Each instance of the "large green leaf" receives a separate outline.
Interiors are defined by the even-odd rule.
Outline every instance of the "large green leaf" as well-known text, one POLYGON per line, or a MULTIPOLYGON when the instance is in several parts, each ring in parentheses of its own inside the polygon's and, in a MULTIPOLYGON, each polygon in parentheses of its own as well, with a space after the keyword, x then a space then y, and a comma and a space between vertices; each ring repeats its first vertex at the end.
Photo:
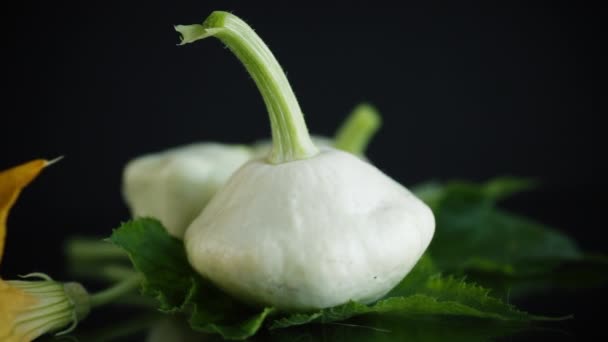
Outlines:
POLYGON ((549 290, 572 290, 579 291, 586 288, 599 288, 608 283, 608 257, 599 255, 601 256, 586 255, 583 259, 570 261, 563 261, 549 273, 530 274, 525 276, 519 275, 509 275, 502 273, 489 270, 485 271, 475 271, 471 270, 467 273, 467 277, 476 281, 484 286, 491 288, 493 294, 503 298, 516 298, 535 293, 545 292, 549 290))
POLYGON ((461 279, 451 276, 443 277, 436 269, 429 257, 423 257, 413 270, 383 299, 371 305, 367 305, 352 301, 346 304, 306 314, 298 313, 274 320, 271 325, 271 329, 283 328, 311 323, 327 323, 345 320, 355 316, 383 314, 393 316, 397 315, 409 319, 422 316, 449 316, 470 317, 492 319, 507 321, 526 321, 539 319, 543 320, 549 318, 531 315, 522 311, 491 296, 488 290, 474 284, 468 283, 461 279))
POLYGON ((179 310, 187 305, 190 290, 196 286, 197 281, 187 261, 181 241, 169 236, 160 222, 153 219, 143 218, 125 223, 115 230, 109 239, 114 244, 124 249, 128 254, 135 268, 143 274, 142 290, 144 294, 157 298, 161 310, 169 312, 179 310))
MULTIPOLYGON (((286 329, 262 330, 249 340, 268 342, 302 342, 307 341, 330 342, 371 342, 390 341, 441 342, 445 341, 482 342, 490 341, 522 331, 530 332, 531 328, 525 324, 493 320, 484 320, 481 325, 479 319, 464 317, 407 317, 379 315, 375 317, 370 316, 354 318, 344 323, 339 322, 326 324, 308 324, 286 329)), ((70 336, 78 341, 95 342, 142 340, 145 331, 145 342, 161 342, 174 341, 179 342, 224 341, 219 335, 202 334, 192 330, 188 323, 175 316, 167 316, 161 317, 146 314, 123 321, 104 320, 102 324, 91 329, 79 330, 70 336)), ((552 334, 542 329, 542 334, 539 339, 550 339, 555 337, 563 339, 563 335, 552 334)), ((56 338, 48 337, 42 341, 56 342, 56 338)), ((106 314, 106 318, 112 317, 106 314)))
POLYGON ((181 241, 170 236, 158 220, 144 218, 127 222, 113 232, 110 241, 124 249, 128 254, 136 269, 143 274, 143 293, 158 299, 160 310, 171 313, 182 313, 189 317, 189 323, 194 330, 218 334, 227 339, 243 339, 255 334, 272 315, 269 326, 272 330, 310 323, 327 323, 345 320, 356 316, 399 315, 408 320, 417 317, 469 317, 499 320, 524 321, 545 318, 529 315, 489 295, 488 290, 452 276, 442 276, 429 257, 423 257, 407 277, 384 298, 378 302, 368 305, 352 301, 342 305, 314 312, 291 314, 276 312, 273 308, 254 309, 241 304, 198 275, 189 264, 181 241))
POLYGON ((434 212, 436 220, 436 233, 428 250, 440 269, 450 271, 484 271, 497 272, 509 275, 520 275, 541 274, 549 272, 564 261, 582 260, 583 255, 573 241, 557 230, 521 216, 512 214, 498 208, 497 201, 515 192, 528 188, 533 183, 523 180, 508 178, 500 178, 481 185, 462 182, 451 182, 444 185, 428 184, 416 190, 417 194, 430 205, 434 212))
POLYGON ((515 178, 498 178, 483 184, 478 184, 463 182, 429 183, 416 187, 415 192, 421 198, 433 209, 436 220, 436 232, 429 249, 429 253, 440 269, 449 273, 466 274, 468 278, 494 290, 494 294, 503 298, 520 296, 552 288, 569 288, 596 287, 608 282, 608 259, 604 256, 589 256, 582 253, 574 241, 558 230, 522 216, 510 213, 498 207, 498 201, 516 192, 529 189, 535 183, 515 178))
POLYGON ((109 240, 126 251, 136 269, 143 274, 142 290, 144 294, 154 297, 158 300, 160 310, 166 312, 178 312, 185 313, 190 317, 189 322, 193 329, 206 332, 219 334, 225 338, 232 339, 244 339, 256 333, 272 309, 255 310, 244 306, 219 290, 207 281, 201 278, 190 266, 187 259, 182 241, 170 236, 160 222, 154 219, 142 218, 127 222, 113 232, 109 240))
POLYGON ((276 329, 267 334, 261 335, 259 341, 294 342, 310 341, 335 342, 384 342, 404 341, 427 342, 442 342, 446 341, 455 342, 482 342, 492 341, 499 337, 511 335, 519 331, 531 329, 528 325, 517 322, 509 322, 493 320, 485 320, 481 323, 479 319, 466 317, 442 316, 412 316, 366 315, 368 316, 354 318, 345 323, 313 324, 297 326, 289 329, 276 329))

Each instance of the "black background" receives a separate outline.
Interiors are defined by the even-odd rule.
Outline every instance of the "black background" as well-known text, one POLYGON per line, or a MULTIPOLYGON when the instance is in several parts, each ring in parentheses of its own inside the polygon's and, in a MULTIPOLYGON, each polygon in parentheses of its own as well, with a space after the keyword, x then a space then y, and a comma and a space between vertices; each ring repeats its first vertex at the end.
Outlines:
MULTIPOLYGON (((46 170, 23 194, 10 216, 7 248, 2 267, 3 277, 41 270, 63 278, 61 240, 72 234, 107 236, 119 222, 129 217, 120 195, 120 181, 123 164, 140 154, 195 141, 249 142, 270 135, 264 105, 251 79, 233 56, 217 41, 209 40, 177 48, 178 37, 171 25, 199 23, 214 9, 229 10, 248 21, 266 41, 286 71, 313 133, 330 135, 354 105, 363 100, 375 104, 383 114, 384 126, 369 148, 368 156, 378 167, 406 186, 430 179, 446 180, 456 178, 480 181, 502 174, 537 178, 543 185, 536 191, 515 197, 505 205, 571 234, 587 251, 608 252, 603 236, 606 187, 600 101, 599 95, 605 61, 599 52, 606 39, 601 35, 602 10, 586 5, 539 3, 533 6, 506 2, 475 4, 428 2, 393 4, 355 2, 296 5, 238 1, 70 3, 59 1, 2 5, 0 101, 0 170, 37 157, 50 158, 65 154, 65 160, 46 170)), ((565 310, 550 298, 529 306, 561 313, 592 308, 597 307, 597 299, 590 296, 565 299, 565 310)))

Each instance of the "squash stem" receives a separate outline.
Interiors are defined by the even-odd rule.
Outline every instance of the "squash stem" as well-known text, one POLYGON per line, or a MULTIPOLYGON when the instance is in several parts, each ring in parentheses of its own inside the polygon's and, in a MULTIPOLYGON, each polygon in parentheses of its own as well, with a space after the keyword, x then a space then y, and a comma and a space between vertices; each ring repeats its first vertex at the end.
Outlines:
POLYGON ((274 164, 309 158, 317 154, 318 150, 311 139, 300 107, 283 70, 270 50, 257 34, 241 19, 227 12, 215 11, 206 19, 202 25, 179 25, 174 28, 181 34, 181 45, 209 37, 215 37, 222 41, 236 56, 242 63, 255 82, 264 100, 270 117, 273 145, 268 161, 274 164))
POLYGON ((377 110, 370 104, 363 103, 356 106, 344 123, 340 126, 335 135, 334 140, 334 147, 360 156, 363 155, 369 143, 381 125, 381 117, 377 110))

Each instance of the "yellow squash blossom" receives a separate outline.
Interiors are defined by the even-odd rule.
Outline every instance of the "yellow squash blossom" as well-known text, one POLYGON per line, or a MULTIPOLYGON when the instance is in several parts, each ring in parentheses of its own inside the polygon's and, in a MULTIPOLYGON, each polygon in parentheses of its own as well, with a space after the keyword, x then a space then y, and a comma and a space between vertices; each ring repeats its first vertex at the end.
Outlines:
MULTIPOLYGON (((79 283, 59 283, 42 274, 31 274, 24 278, 37 277, 43 280, 34 281, 21 280, 13 281, 0 280, 0 341, 7 342, 25 342, 30 341, 45 333, 59 330, 71 324, 67 331, 71 330, 89 311, 89 297, 86 291, 79 283)), ((8 213, 22 190, 26 186, 39 174, 41 170, 52 162, 39 159, 21 165, 5 171, 0 172, 0 262, 3 253, 8 213)))

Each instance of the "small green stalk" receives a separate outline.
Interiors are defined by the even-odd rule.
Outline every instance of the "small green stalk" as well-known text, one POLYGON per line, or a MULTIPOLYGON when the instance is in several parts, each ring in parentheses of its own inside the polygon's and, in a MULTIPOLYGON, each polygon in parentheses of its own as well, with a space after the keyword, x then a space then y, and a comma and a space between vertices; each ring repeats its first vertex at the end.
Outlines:
POLYGON ((258 35, 241 19, 227 12, 215 11, 207 18, 202 25, 179 25, 174 28, 181 34, 181 45, 189 43, 212 36, 221 40, 237 57, 243 64, 255 82, 264 100, 270 117, 273 143, 272 151, 268 159, 270 163, 278 164, 312 157, 318 153, 318 149, 313 143, 308 132, 301 109, 286 77, 284 72, 274 56, 258 35))
POLYGON ((68 240, 64 248, 68 258, 75 261, 90 260, 94 261, 105 260, 128 260, 127 254, 123 250, 112 244, 101 239, 85 238, 73 238, 68 240))
POLYGON ((337 131, 334 140, 334 147, 357 155, 363 155, 371 139, 380 127, 381 123, 381 118, 377 110, 369 104, 362 103, 358 105, 337 131))
POLYGON ((115 301, 119 298, 124 296, 132 292, 137 289, 140 285, 142 278, 141 274, 133 274, 127 278, 108 288, 90 296, 90 303, 92 308, 102 306, 111 303, 115 301))

